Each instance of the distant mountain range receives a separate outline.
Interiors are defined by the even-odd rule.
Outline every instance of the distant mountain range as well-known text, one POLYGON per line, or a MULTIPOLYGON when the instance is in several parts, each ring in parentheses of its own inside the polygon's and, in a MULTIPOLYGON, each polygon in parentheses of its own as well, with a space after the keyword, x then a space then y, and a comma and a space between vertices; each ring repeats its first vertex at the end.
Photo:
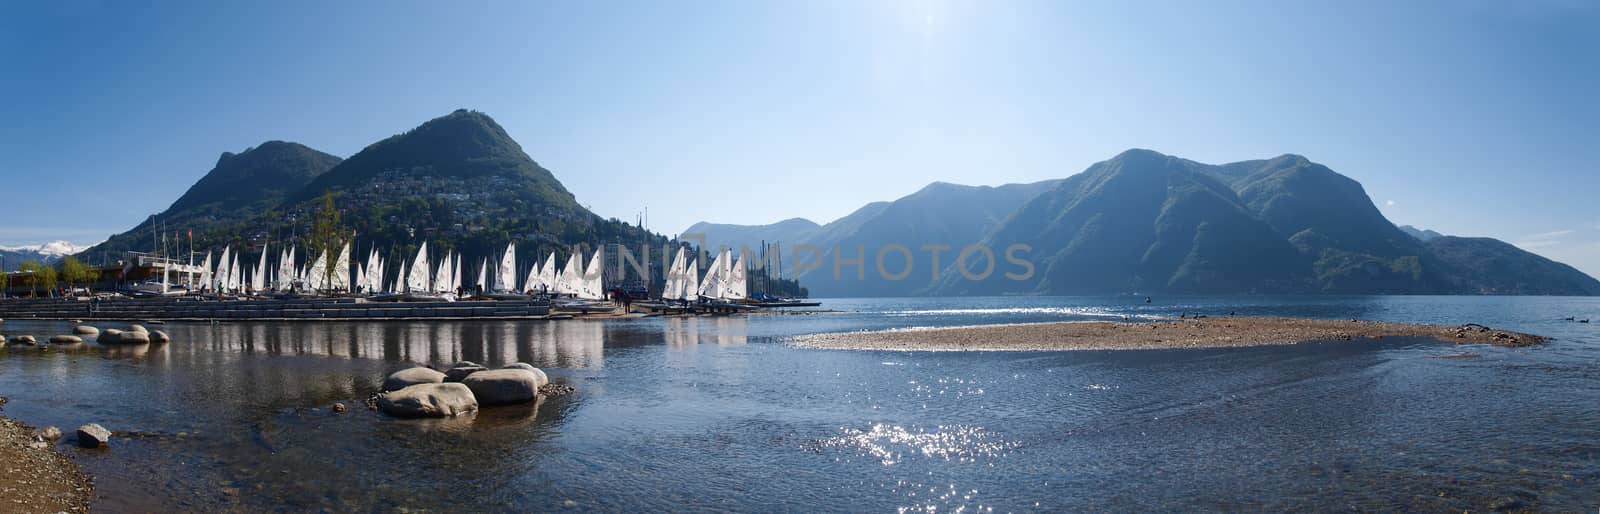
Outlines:
POLYGON ((622 243, 635 250, 644 242, 658 250, 667 239, 615 219, 604 219, 583 208, 553 174, 535 163, 495 120, 480 112, 459 110, 375 143, 345 160, 295 143, 271 141, 237 154, 223 153, 214 167, 165 211, 81 253, 88 262, 107 262, 120 258, 125 251, 149 251, 159 247, 158 237, 173 238, 169 253, 187 252, 191 229, 196 253, 228 247, 254 252, 264 243, 279 249, 290 243, 304 249, 323 196, 332 196, 345 230, 354 235, 359 255, 376 246, 392 263, 409 257, 424 240, 438 253, 448 249, 477 258, 497 254, 510 242, 516 242, 527 267, 536 254, 565 253, 576 247, 588 252, 602 243, 622 243))
POLYGON ((53 263, 69 255, 74 254, 84 249, 66 241, 53 241, 37 245, 27 245, 8 247, 0 246, 0 265, 4 266, 4 271, 16 271, 21 263, 28 261, 38 261, 42 263, 53 263))
POLYGON ((937 183, 897 201, 874 203, 825 226, 797 219, 766 226, 697 224, 685 231, 706 233, 710 244, 749 244, 750 235, 785 241, 785 272, 798 274, 814 296, 983 295, 1002 294, 1249 293, 1537 294, 1600 295, 1600 282, 1570 267, 1492 239, 1454 237, 1395 225, 1384 217, 1357 182, 1298 155, 1212 166, 1147 150, 1130 150, 1062 180, 987 188, 937 183), (789 252, 804 244, 822 248, 821 267, 809 269, 789 252), (832 249, 836 244, 844 260, 836 279, 832 249), (929 244, 948 246, 935 266, 929 244), (956 261, 970 244, 964 268, 956 261), (908 252, 913 258, 909 274, 904 265, 908 252), (884 270, 878 270, 878 255, 884 255, 884 270))

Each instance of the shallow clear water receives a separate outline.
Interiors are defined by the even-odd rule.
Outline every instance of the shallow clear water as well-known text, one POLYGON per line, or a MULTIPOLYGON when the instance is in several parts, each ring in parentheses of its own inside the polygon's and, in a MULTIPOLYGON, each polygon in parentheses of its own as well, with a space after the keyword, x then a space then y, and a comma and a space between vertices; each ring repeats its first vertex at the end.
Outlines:
MULTIPOLYGON (((176 342, 155 347, 0 351, 0 394, 12 399, 0 412, 31 424, 72 428, 91 421, 140 435, 116 439, 112 450, 65 449, 97 479, 97 507, 109 510, 446 510, 1031 511, 1035 510, 1482 509, 1508 500, 1541 510, 1592 511, 1600 504, 1600 325, 1563 321, 1566 316, 1600 319, 1600 300, 1581 298, 1469 297, 1287 297, 1077 298, 1022 298, 827 300, 836 313, 612 321, 166 325, 176 342), (1472 322, 1558 337, 1549 345, 1516 349, 1400 339, 1217 350, 932 353, 805 350, 784 346, 785 336, 849 330, 1136 317, 1173 317, 1185 313, 1286 315, 1452 323, 1472 322), (396 421, 363 406, 385 375, 409 362, 441 364, 531 362, 578 391, 534 406, 490 408, 463 419, 396 421), (344 414, 331 412, 334 401, 353 407, 344 414)), ((44 336, 68 330, 66 323, 6 320, 4 333, 44 336)))

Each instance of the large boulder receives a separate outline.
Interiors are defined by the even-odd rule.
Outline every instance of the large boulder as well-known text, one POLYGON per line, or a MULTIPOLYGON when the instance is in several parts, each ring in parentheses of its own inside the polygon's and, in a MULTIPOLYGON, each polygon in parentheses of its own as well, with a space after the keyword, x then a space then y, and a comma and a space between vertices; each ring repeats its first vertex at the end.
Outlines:
POLYGON ((417 417, 449 417, 477 410, 478 403, 472 391, 465 385, 458 383, 428 383, 414 385, 380 395, 376 403, 381 411, 392 416, 412 418, 417 417))
POLYGON ((537 396, 541 384, 539 375, 523 369, 501 369, 475 372, 463 379, 461 383, 470 389, 482 405, 503 405, 523 403, 534 400, 537 396))
POLYGON ((465 366, 457 365, 445 371, 445 382, 460 382, 466 377, 474 373, 487 370, 486 367, 478 365, 469 365, 465 366))
POLYGON ((78 428, 77 433, 77 443, 80 447, 89 448, 95 448, 107 446, 110 440, 111 432, 98 424, 91 423, 78 428))
POLYGON ((396 391, 416 384, 442 383, 446 377, 444 373, 425 367, 414 367, 395 372, 387 377, 382 386, 383 391, 396 391))
POLYGON ((152 343, 167 343, 171 341, 170 335, 161 330, 157 330, 149 332, 149 338, 152 343))
POLYGON ((541 387, 549 383, 548 377, 542 370, 527 363, 517 362, 503 366, 503 369, 523 369, 535 373, 539 378, 539 383, 541 387))
POLYGON ((79 325, 73 328, 74 334, 81 335, 87 335, 92 336, 97 335, 101 332, 99 329, 93 326, 85 325, 79 325))
POLYGON ((125 332, 143 332, 147 333, 148 331, 143 325, 134 324, 129 327, 125 332))
POLYGON ((12 345, 31 346, 35 346, 37 342, 36 338, 31 335, 17 335, 19 336, 14 336, 6 343, 12 345))
POLYGON ((118 329, 107 329, 100 332, 97 338, 97 342, 101 344, 120 344, 122 331, 118 329))
POLYGON ((121 344, 146 344, 150 342, 150 334, 146 332, 127 331, 121 333, 118 342, 121 344))
POLYGON ((77 344, 82 343, 82 338, 72 335, 54 335, 49 340, 50 344, 64 345, 77 344))

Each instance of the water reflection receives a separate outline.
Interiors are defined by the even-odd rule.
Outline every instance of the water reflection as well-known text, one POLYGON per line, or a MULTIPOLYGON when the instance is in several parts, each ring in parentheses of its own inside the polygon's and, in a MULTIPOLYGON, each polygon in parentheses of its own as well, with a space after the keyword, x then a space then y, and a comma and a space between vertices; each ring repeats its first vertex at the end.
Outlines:
POLYGON ((723 317, 702 318, 696 317, 666 319, 662 332, 666 343, 671 347, 680 349, 701 344, 734 345, 746 344, 748 337, 747 319, 742 317, 723 317))
MULTIPOLYGON (((597 369, 603 367, 604 327, 601 323, 581 321, 547 322, 506 321, 456 321, 452 322, 346 323, 264 323, 168 326, 167 330, 174 336, 173 352, 192 354, 196 352, 276 356, 318 356, 441 365, 466 360, 497 366, 515 362, 526 362, 542 368, 597 369)), ((141 346, 106 350, 120 357, 148 357, 146 353, 164 349, 141 346)))

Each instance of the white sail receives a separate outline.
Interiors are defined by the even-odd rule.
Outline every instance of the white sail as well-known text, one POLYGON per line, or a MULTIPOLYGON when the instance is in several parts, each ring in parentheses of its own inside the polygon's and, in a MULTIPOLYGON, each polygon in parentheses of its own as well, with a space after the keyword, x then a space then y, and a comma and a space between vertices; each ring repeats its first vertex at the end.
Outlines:
POLYGON ((709 298, 720 298, 721 292, 721 281, 723 277, 721 271, 723 268, 724 256, 720 253, 713 261, 711 266, 707 269, 707 274, 699 285, 697 292, 697 296, 709 298))
POLYGON ((451 262, 453 270, 451 277, 451 286, 450 291, 461 290, 463 285, 462 278, 461 256, 457 254, 452 256, 452 262, 451 262))
POLYGON ((582 272, 577 269, 580 265, 579 260, 579 255, 575 253, 569 256, 569 259, 556 278, 553 290, 558 294, 564 295, 577 293, 577 283, 575 277, 582 272))
POLYGON ((722 298, 730 300, 742 300, 747 298, 747 280, 746 257, 741 253, 736 262, 731 269, 722 291, 722 298))
POLYGON ((540 268, 540 286, 543 291, 554 291, 557 280, 557 269, 555 259, 555 253, 551 252, 547 257, 544 263, 540 268))
POLYGON ((516 284, 515 251, 515 247, 514 243, 508 243, 507 247, 500 261, 499 271, 495 285, 496 290, 509 292, 514 290, 516 284))
POLYGON ((675 300, 683 297, 688 285, 686 278, 687 271, 686 252, 684 248, 680 246, 675 254, 667 275, 662 298, 675 300))
POLYGON ((230 260, 228 278, 228 290, 236 292, 241 289, 241 273, 240 258, 238 254, 234 254, 230 260))
POLYGON ((270 255, 269 248, 269 244, 264 243, 256 268, 252 281, 252 289, 258 293, 266 289, 267 283, 267 264, 270 255))
POLYGON ((348 291, 350 288, 350 268, 351 264, 350 255, 350 245, 348 242, 341 250, 335 260, 328 284, 328 289, 333 290, 348 291))
POLYGON ((578 297, 583 299, 596 300, 604 299, 603 272, 603 248, 595 251, 579 279, 578 297))
POLYGON ((219 258, 217 266, 217 271, 215 279, 216 282, 215 287, 220 291, 225 291, 228 287, 229 264, 231 255, 231 248, 226 246, 219 258))
POLYGON ((329 256, 329 252, 325 249, 309 266, 307 272, 309 285, 309 289, 313 291, 318 291, 325 290, 330 288, 328 268, 327 264, 329 256))
POLYGON ((429 280, 430 266, 427 257, 427 243, 423 242, 416 256, 411 264, 405 280, 405 292, 414 293, 419 293, 429 290, 429 280))
POLYGON ((478 291, 487 291, 488 282, 487 284, 488 277, 487 273, 489 264, 486 257, 482 259, 475 285, 478 291))
POLYGON ((212 256, 210 251, 208 250, 202 262, 201 275, 200 284, 206 289, 211 289, 215 286, 212 280, 212 256))
POLYGON ((685 267, 686 276, 681 279, 678 291, 678 296, 676 299, 685 301, 694 299, 694 292, 698 285, 699 279, 697 263, 693 258, 689 262, 685 267))
POLYGON ((452 253, 447 250, 447 252, 440 262, 434 278, 432 293, 441 293, 453 290, 454 286, 450 283, 451 273, 452 253))

